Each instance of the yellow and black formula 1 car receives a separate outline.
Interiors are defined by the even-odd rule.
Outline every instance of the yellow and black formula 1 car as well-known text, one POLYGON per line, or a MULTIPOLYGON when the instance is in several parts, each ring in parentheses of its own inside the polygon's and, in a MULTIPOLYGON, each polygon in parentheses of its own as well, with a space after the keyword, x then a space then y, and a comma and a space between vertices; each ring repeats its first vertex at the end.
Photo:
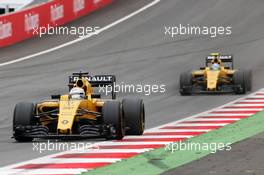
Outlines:
POLYGON ((238 70, 234 69, 233 55, 221 55, 218 53, 213 53, 206 57, 206 66, 202 67, 198 70, 190 71, 181 73, 180 78, 180 95, 186 95, 206 93, 226 93, 245 94, 246 92, 251 90, 251 86, 252 74, 250 70, 238 70))
POLYGON ((91 76, 87 73, 74 73, 69 79, 70 92, 65 95, 52 95, 51 99, 42 101, 35 104, 23 102, 16 105, 14 110, 13 123, 13 138, 20 142, 31 141, 35 138, 61 139, 88 138, 102 137, 108 139, 122 139, 126 135, 143 135, 145 124, 145 113, 143 101, 137 98, 124 98, 121 102, 115 99, 115 92, 112 93, 112 99, 101 99, 101 94, 97 94, 93 93, 93 87, 112 86, 115 81, 115 76, 109 75, 101 75, 91 76))

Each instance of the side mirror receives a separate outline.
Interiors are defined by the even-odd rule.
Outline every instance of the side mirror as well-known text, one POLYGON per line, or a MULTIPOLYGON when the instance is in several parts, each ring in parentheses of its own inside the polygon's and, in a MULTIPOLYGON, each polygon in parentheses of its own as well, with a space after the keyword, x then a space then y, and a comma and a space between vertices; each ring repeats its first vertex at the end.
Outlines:
POLYGON ((99 94, 93 93, 95 94, 91 94, 91 98, 101 98, 101 94, 99 94))
POLYGON ((60 99, 61 95, 51 95, 51 99, 60 99))

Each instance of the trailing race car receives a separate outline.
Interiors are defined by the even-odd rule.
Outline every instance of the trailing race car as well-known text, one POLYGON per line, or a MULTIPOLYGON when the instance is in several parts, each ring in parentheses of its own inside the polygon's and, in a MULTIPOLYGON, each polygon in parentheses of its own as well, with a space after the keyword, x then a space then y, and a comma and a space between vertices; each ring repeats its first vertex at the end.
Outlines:
POLYGON ((248 91, 251 91, 251 86, 252 74, 250 70, 235 70, 234 67, 233 57, 230 55, 221 55, 218 53, 212 53, 211 55, 206 57, 206 66, 201 68, 198 70, 190 71, 181 73, 180 78, 180 95, 190 95, 194 93, 227 93, 244 94, 248 91))
POLYGON ((93 87, 109 86, 113 86, 115 80, 115 76, 109 75, 101 75, 91 76, 87 73, 73 73, 73 75, 69 77, 69 86, 70 90, 69 94, 63 95, 52 95, 51 99, 42 101, 35 104, 26 102, 18 103, 15 107, 13 119, 13 138, 20 142, 31 141, 35 138, 59 138, 63 139, 72 138, 87 138, 102 137, 108 139, 122 139, 126 135, 143 135, 145 124, 145 115, 144 104, 142 100, 137 98, 124 98, 121 102, 115 99, 115 94, 112 90, 112 99, 101 99, 101 94, 97 94, 93 93, 93 87))

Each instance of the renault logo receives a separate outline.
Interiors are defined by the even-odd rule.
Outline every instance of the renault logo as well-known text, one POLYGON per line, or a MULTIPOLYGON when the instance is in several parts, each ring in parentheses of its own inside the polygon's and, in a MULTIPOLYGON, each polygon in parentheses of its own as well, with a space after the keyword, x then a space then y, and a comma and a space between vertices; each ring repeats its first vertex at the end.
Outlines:
POLYGON ((65 125, 69 123, 69 121, 67 120, 63 120, 61 123, 65 125))

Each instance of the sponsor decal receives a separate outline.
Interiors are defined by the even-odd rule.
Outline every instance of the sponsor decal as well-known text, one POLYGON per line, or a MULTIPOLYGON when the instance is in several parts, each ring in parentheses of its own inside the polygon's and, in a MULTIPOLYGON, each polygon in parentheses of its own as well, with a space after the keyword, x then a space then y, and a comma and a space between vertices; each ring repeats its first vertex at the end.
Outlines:
POLYGON ((73 12, 76 13, 77 13, 85 8, 85 0, 73 0, 73 12))
POLYGON ((12 31, 12 23, 10 22, 3 23, 5 22, 1 21, 0 22, 0 39, 5 39, 9 37, 11 37, 13 32, 12 31))
POLYGON ((25 15, 25 19, 24 17, 25 21, 25 31, 28 32, 39 27, 39 14, 35 14, 30 13, 26 14, 25 15))
POLYGON ((100 3, 102 1, 100 0, 93 0, 93 4, 96 5, 100 3))
POLYGON ((64 120, 60 122, 64 125, 65 125, 69 123, 69 121, 68 120, 64 120))
MULTIPOLYGON (((220 54, 219 59, 232 59, 232 55, 221 55, 220 54)), ((215 57, 210 55, 206 57, 208 58, 206 59, 210 59, 209 60, 216 58, 215 57)))
POLYGON ((54 22, 64 17, 64 6, 62 5, 53 5, 50 7, 51 13, 51 21, 54 22))
MULTIPOLYGON (((84 78, 90 82, 107 82, 112 81, 112 76, 90 76, 88 77, 82 77, 84 78)), ((79 77, 73 77, 73 81, 75 82, 79 80, 79 77)))

